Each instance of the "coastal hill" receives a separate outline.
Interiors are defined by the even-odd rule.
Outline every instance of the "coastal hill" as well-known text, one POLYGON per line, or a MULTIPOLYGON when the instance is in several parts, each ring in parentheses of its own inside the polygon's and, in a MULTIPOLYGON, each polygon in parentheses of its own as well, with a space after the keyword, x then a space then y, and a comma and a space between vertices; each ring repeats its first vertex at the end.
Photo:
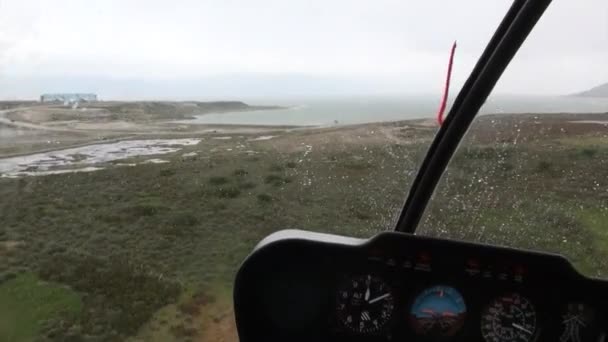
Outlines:
POLYGON ((608 99, 608 83, 604 83, 604 84, 597 86, 586 91, 585 91, 571 95, 573 96, 582 97, 607 97, 608 99))
POLYGON ((275 106, 250 105, 240 101, 215 101, 211 102, 189 101, 102 101, 81 103, 78 111, 69 106, 53 103, 43 103, 31 101, 0 101, 0 110, 10 111, 5 114, 10 120, 38 123, 75 120, 82 121, 101 121, 113 120, 140 121, 185 119, 192 118, 197 115, 216 113, 239 112, 261 110, 283 109, 285 107, 275 106))

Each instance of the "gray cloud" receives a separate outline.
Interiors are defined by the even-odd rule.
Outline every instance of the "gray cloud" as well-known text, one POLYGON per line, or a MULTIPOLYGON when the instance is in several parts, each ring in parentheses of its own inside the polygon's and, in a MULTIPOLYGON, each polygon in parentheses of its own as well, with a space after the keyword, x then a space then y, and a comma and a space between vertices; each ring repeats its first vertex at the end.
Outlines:
MULTIPOLYGON (((183 86, 208 79, 229 80, 238 91, 246 92, 253 79, 279 91, 285 82, 295 89, 301 81, 302 91, 309 91, 309 80, 319 80, 321 91, 342 87, 343 91, 431 93, 440 91, 451 41, 459 41, 454 77, 455 88, 463 82, 511 2, 507 0, 414 1, 388 0, 365 1, 357 0, 290 0, 205 0, 160 1, 110 0, 95 2, 69 0, 4 0, 0 5, 0 67, 7 96, 36 96, 34 84, 28 92, 27 84, 36 78, 55 79, 54 84, 71 84, 75 87, 85 87, 75 80, 96 80, 114 89, 104 90, 115 94, 120 80, 133 84, 169 81, 183 86)), ((568 93, 608 81, 608 36, 608 0, 562 1, 553 4, 505 74, 495 91, 510 93, 568 93)))

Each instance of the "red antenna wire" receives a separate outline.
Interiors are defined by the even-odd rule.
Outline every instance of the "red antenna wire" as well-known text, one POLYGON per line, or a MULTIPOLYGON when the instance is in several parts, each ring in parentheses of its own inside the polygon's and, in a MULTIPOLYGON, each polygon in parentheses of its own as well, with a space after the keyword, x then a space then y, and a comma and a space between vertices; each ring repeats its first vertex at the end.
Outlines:
POLYGON ((449 94, 449 90, 452 71, 453 62, 456 48, 457 44, 455 40, 452 46, 451 51, 448 68, 444 91, 439 110, 437 114, 437 123, 441 126, 444 120, 444 114, 446 107, 449 94))

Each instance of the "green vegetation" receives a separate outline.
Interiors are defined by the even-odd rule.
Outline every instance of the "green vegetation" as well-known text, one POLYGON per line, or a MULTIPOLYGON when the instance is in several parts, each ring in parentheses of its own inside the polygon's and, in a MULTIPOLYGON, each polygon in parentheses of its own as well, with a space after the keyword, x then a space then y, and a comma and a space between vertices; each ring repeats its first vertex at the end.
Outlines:
POLYGON ((608 212, 605 210, 591 209, 593 210, 580 210, 578 217, 587 231, 592 235, 594 244, 593 247, 608 255, 608 212))
POLYGON ((55 283, 42 281, 30 273, 24 273, 0 285, 0 340, 17 342, 34 340, 42 330, 45 324, 62 319, 73 319, 81 312, 82 304, 79 294, 70 289, 55 283))
POLYGON ((249 190, 254 188, 258 185, 256 183, 249 181, 243 181, 245 182, 240 182, 238 183, 238 187, 243 190, 249 190))
POLYGON ((216 195, 220 198, 234 198, 238 197, 241 193, 241 190, 237 187, 231 186, 229 187, 224 187, 220 188, 216 191, 216 195))
POLYGON ((249 173, 245 170, 240 168, 238 169, 237 169, 232 173, 236 176, 238 176, 243 177, 247 175, 249 173))
POLYGON ((163 279, 162 274, 150 269, 140 266, 132 265, 117 256, 107 259, 103 259, 84 254, 69 253, 67 252, 50 256, 40 264, 38 272, 41 278, 51 281, 67 284, 76 290, 86 294, 83 300, 84 309, 81 314, 72 320, 62 321, 59 325, 50 327, 46 334, 51 339, 71 335, 76 337, 76 333, 91 336, 97 336, 106 340, 119 340, 136 332, 140 326, 149 320, 155 312, 164 306, 175 301, 180 291, 180 286, 175 282, 163 279))
POLYGON ((461 153, 457 155, 439 187, 434 200, 430 205, 422 229, 425 234, 525 248, 549 251, 565 255, 584 273, 595 276, 608 276, 608 237, 604 229, 608 226, 608 209, 599 182, 608 178, 608 145, 601 148, 592 148, 580 143, 586 137, 581 137, 579 143, 566 145, 559 148, 549 149, 533 144, 511 147, 506 154, 503 147, 497 147, 493 153, 491 146, 476 146, 470 142, 462 148, 461 153), (465 154, 472 159, 467 167, 465 154), (581 156, 586 160, 576 160, 573 156, 581 156), (594 158, 590 158, 589 149, 593 151, 594 158), (479 159, 488 161, 480 164, 479 159))
POLYGON ((594 148, 584 148, 581 150, 581 154, 586 157, 591 158, 592 158, 597 154, 598 150, 594 148))
MULTIPOLYGON (((198 150, 200 158, 180 158, 188 149, 169 157, 171 164, 151 164, 131 167, 113 168, 98 172, 0 180, 0 195, 13 200, 0 202, 0 219, 3 223, 1 241, 24 241, 11 255, 11 265, 1 272, 13 272, 21 267, 31 271, 42 279, 66 285, 78 292, 83 298, 83 314, 62 322, 49 322, 40 334, 58 339, 68 336, 94 336, 102 340, 118 340, 141 333, 139 329, 161 336, 175 336, 180 339, 202 331, 197 321, 209 319, 206 326, 231 315, 219 306, 227 305, 234 274, 238 266, 254 245, 267 234, 286 227, 297 227, 364 236, 371 235, 385 224, 371 219, 392 212, 404 195, 404 187, 386 183, 388 179, 402 178, 402 167, 413 168, 416 160, 398 160, 388 163, 392 155, 421 155, 424 149, 407 145, 393 146, 388 149, 383 146, 356 146, 350 153, 370 153, 371 163, 384 166, 370 175, 369 170, 342 170, 340 163, 327 163, 328 157, 344 153, 349 146, 341 146, 337 149, 314 152, 302 159, 300 151, 282 151, 257 142, 255 157, 247 154, 209 152, 211 148, 191 147, 198 150), (343 201, 344 197, 364 198, 367 193, 381 193, 392 205, 343 201), (180 302, 185 290, 207 298, 218 298, 169 309, 180 302), (289 160, 302 160, 296 167, 284 167, 289 160), (174 312, 169 316, 157 319, 158 312, 174 312), (352 215, 353 204, 360 213, 352 215), (200 311, 200 317, 186 313, 200 311), (381 180, 368 182, 369 177, 381 180), (219 312, 210 318, 209 312, 219 312)), ((232 141, 213 141, 212 144, 247 144, 246 139, 232 141)))
POLYGON ((237 101, 196 102, 195 101, 185 102, 171 102, 167 101, 159 102, 148 101, 146 102, 102 102, 91 104, 90 108, 98 108, 107 110, 114 117, 118 119, 126 119, 130 120, 180 118, 190 117, 197 114, 245 111, 264 109, 277 109, 282 108, 277 106, 250 106, 245 103, 237 101))
POLYGON ((259 194, 258 193, 257 198, 260 202, 271 202, 273 200, 271 195, 265 194, 259 194))
POLYGON ((551 162, 542 160, 544 161, 537 162, 537 166, 536 168, 537 172, 542 173, 547 173, 551 171, 552 167, 552 166, 551 162))
POLYGON ((279 187, 292 182, 290 178, 275 174, 269 174, 271 175, 267 175, 264 179, 265 184, 270 184, 276 187, 279 187))
MULTIPOLYGON (((102 171, 15 179, 0 178, 0 197, 11 200, 0 201, 0 303, 0 340, 29 339, 36 336, 59 340, 86 338, 112 342, 134 337, 147 341, 186 340, 217 340, 214 329, 230 334, 230 289, 238 266, 259 240, 270 233, 283 228, 299 228, 362 237, 367 237, 391 227, 395 213, 401 206, 409 185, 434 133, 434 128, 405 129, 397 124, 329 131, 297 131, 271 141, 250 142, 247 137, 234 137, 230 140, 207 140, 165 158, 172 163, 110 168, 102 171), (35 292, 24 307, 13 299, 12 291, 35 292), (391 142, 378 139, 380 129, 390 130, 391 142), (4 318, 21 309, 19 322, 4 318), (185 152, 197 152, 197 158, 181 158, 185 152)), ((608 178, 608 146, 598 135, 542 136, 529 143, 518 134, 518 144, 508 144, 509 136, 486 137, 489 127, 480 124, 462 145, 446 173, 423 220, 420 233, 564 253, 586 274, 608 276, 608 218, 604 180, 608 178)))
POLYGON ((225 184, 229 182, 228 178, 221 176, 215 176, 209 178, 209 183, 213 185, 221 185, 225 184))

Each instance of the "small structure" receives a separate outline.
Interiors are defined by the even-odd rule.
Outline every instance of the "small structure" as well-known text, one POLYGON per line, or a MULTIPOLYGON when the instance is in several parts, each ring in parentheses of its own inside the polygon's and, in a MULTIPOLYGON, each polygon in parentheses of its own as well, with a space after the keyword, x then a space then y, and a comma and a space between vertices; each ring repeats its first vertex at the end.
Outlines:
POLYGON ((45 103, 58 103, 71 104, 85 102, 92 102, 97 101, 97 95, 90 93, 58 93, 54 94, 44 94, 40 96, 40 102, 45 103))

